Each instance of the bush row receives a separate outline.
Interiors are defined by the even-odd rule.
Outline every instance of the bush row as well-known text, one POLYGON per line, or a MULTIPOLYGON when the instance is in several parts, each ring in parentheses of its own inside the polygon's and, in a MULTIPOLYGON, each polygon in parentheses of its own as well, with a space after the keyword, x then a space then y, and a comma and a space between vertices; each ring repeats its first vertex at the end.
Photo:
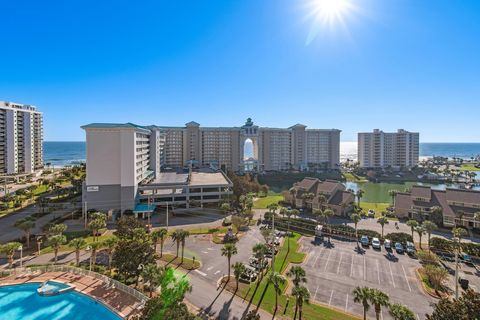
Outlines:
MULTIPOLYGON (((446 252, 450 253, 454 253, 454 242, 450 240, 444 239, 443 238, 433 237, 430 241, 430 245, 433 250, 446 252)), ((472 243, 468 243, 462 242, 461 245, 463 252, 471 256, 480 257, 480 244, 472 243)))

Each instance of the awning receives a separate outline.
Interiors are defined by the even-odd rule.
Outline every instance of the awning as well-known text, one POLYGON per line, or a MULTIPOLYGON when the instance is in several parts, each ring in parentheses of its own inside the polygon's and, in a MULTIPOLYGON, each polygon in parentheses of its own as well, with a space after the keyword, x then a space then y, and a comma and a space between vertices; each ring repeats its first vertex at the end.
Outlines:
POLYGON ((139 203, 140 204, 136 204, 134 209, 133 212, 136 213, 143 213, 148 212, 146 213, 151 213, 155 210, 156 206, 152 205, 145 204, 139 203))

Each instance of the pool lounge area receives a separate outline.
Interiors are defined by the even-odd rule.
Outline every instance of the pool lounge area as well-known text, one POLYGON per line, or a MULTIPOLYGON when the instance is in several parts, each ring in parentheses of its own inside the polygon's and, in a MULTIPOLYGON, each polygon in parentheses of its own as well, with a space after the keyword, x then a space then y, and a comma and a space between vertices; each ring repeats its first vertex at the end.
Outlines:
POLYGON ((0 320, 4 320, 63 319, 95 319, 116 320, 128 318, 138 313, 144 302, 125 292, 116 288, 109 283, 89 276, 60 271, 55 272, 31 273, 18 273, 0 279, 0 320), (55 294, 47 295, 40 294, 39 289, 43 286, 47 291, 56 292, 55 294))

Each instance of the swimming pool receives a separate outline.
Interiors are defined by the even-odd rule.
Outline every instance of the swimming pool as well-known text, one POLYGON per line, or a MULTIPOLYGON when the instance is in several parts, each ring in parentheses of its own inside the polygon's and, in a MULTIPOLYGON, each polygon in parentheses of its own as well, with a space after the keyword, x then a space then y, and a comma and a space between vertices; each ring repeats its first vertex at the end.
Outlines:
POLYGON ((91 320, 95 319, 116 320, 120 320, 120 317, 102 304, 87 296, 77 292, 73 291, 54 296, 40 296, 36 291, 42 283, 30 283, 25 284, 6 286, 0 286, 0 320, 31 320, 35 319, 42 320, 54 320, 65 319, 82 320, 87 319, 91 320))

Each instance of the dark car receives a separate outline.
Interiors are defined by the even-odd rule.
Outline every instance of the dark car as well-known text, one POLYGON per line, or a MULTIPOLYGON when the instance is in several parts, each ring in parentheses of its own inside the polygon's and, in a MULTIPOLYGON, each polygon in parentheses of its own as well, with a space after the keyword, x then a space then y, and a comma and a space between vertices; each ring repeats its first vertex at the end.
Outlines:
POLYGON ((404 248, 402 244, 398 242, 396 242, 395 245, 395 249, 398 254, 403 254, 404 252, 404 248))

